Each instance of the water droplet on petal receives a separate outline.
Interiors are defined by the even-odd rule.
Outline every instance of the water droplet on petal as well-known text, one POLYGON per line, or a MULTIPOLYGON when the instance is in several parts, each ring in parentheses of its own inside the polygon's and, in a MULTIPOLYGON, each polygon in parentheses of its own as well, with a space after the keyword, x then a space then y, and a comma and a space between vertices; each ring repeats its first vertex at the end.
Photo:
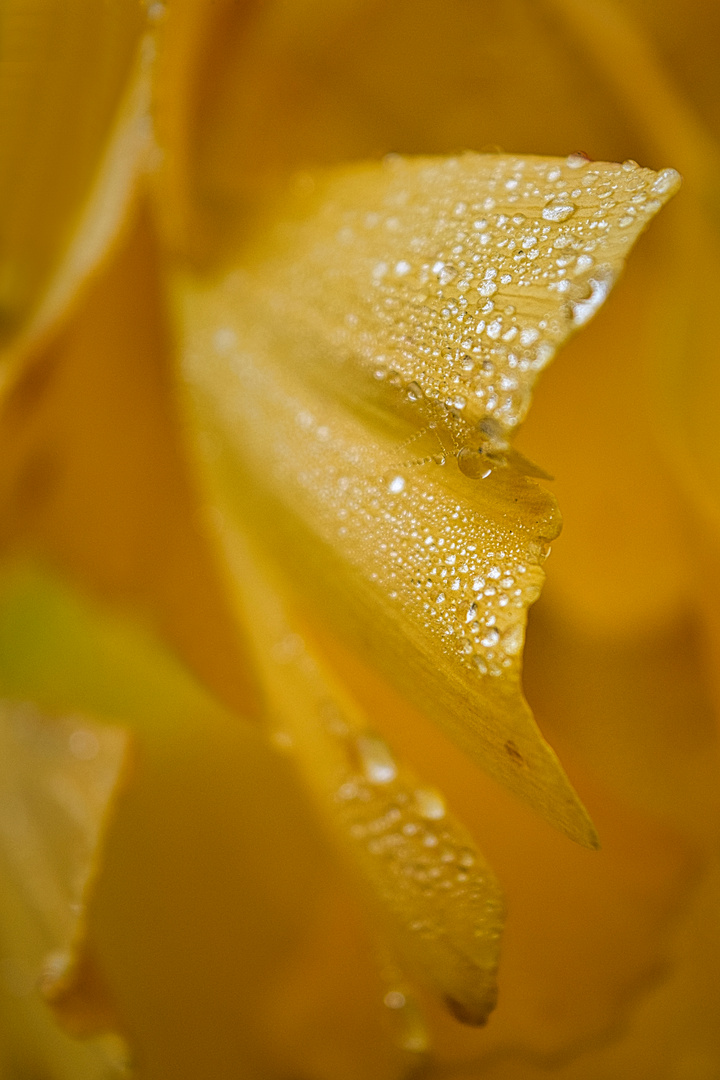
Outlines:
POLYGON ((374 784, 386 784, 391 782, 397 777, 397 767, 387 744, 378 736, 366 733, 357 737, 356 745, 365 775, 368 781, 374 784))
POLYGON ((503 637, 502 646, 505 653, 511 656, 517 655, 521 651, 524 639, 524 631, 522 625, 518 623, 507 630, 503 637))
POLYGON ((215 333, 213 339, 213 344, 216 351, 221 354, 226 354, 232 350, 237 344, 237 336, 234 330, 228 327, 221 327, 215 333))
POLYGON ((457 276, 457 269, 453 264, 444 262, 439 260, 434 263, 432 269, 438 278, 441 285, 446 285, 453 281, 457 276))
POLYGON ((391 1009, 400 1009, 404 1007, 406 1003, 406 997, 401 991, 391 990, 393 991, 388 991, 383 1000, 386 1006, 391 1009))
POLYGON ((542 214, 543 219, 555 222, 563 222, 570 218, 576 211, 576 206, 565 199, 559 198, 555 198, 543 209, 542 214))
POLYGON ((458 464, 461 472, 466 476, 472 479, 483 479, 490 475, 492 471, 487 458, 480 449, 474 450, 466 447, 460 450, 457 456, 458 464))
POLYGON ((437 791, 431 788, 420 788, 415 791, 415 801, 418 814, 427 820, 440 820, 445 816, 446 808, 444 800, 441 794, 437 791))
POLYGON ((585 299, 571 303, 572 320, 575 326, 582 325, 591 318, 606 299, 612 287, 614 276, 608 267, 596 276, 589 279, 590 296, 585 299))
POLYGON ((681 176, 674 168, 668 168, 661 171, 651 187, 652 194, 661 195, 674 193, 679 187, 681 183, 681 176))

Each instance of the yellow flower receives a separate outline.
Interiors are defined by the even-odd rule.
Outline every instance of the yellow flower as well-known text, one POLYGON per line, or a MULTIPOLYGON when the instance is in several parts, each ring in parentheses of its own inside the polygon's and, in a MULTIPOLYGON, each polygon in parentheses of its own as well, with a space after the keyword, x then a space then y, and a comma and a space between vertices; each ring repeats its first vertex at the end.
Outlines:
POLYGON ((674 9, 555 0, 538 3, 206 3, 73 5, 12 0, 4 12, 9 111, 4 122, 0 519, 5 564, 0 583, 0 853, 1 1075, 187 1077, 482 1077, 584 1077, 711 1078, 718 1072, 717 755, 712 663, 717 641, 717 378, 715 374, 716 96, 708 32, 683 41, 674 9), (642 240, 604 313, 591 323, 640 231, 677 186, 684 190, 642 240), (526 614, 548 576, 526 636, 524 683, 542 738, 519 685, 526 614), (583 329, 537 383, 535 378, 574 329, 583 329), (543 561, 560 528, 555 493, 566 523, 546 572, 543 561))

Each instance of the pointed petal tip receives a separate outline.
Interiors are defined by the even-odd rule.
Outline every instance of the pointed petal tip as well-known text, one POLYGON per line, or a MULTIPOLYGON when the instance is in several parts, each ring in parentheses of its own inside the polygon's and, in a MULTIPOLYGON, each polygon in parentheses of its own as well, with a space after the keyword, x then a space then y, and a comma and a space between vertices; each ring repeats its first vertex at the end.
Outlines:
POLYGON ((444 1004, 453 1017, 464 1025, 478 1028, 486 1025, 497 1004, 497 993, 494 988, 482 1001, 469 1003, 460 1001, 450 996, 446 996, 443 1000, 444 1004))

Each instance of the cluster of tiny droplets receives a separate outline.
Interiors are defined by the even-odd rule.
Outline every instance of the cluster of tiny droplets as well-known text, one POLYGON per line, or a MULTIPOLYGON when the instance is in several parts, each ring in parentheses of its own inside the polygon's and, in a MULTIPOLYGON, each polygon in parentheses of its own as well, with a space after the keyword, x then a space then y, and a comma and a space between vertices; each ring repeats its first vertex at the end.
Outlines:
MULTIPOLYGON (((197 343, 195 373, 213 388, 215 402, 244 462, 312 527, 321 540, 333 546, 387 597, 435 638, 440 648, 483 676, 499 676, 518 664, 524 636, 525 609, 539 594, 545 545, 539 534, 549 526, 510 499, 502 506, 489 499, 487 513, 475 502, 462 500, 433 478, 437 468, 399 471, 386 447, 371 439, 365 426, 339 403, 319 397, 252 344, 251 322, 235 331, 224 325, 213 341, 197 343), (236 341, 243 340, 250 348, 239 349, 236 341)), ((220 311, 240 317, 242 289, 228 282, 229 295, 219 297, 220 311)), ((217 325, 216 319, 204 319, 205 326, 217 325)))
POLYGON ((484 956, 499 934, 502 901, 485 865, 468 838, 448 814, 442 797, 435 789, 418 786, 400 775, 387 745, 375 735, 364 734, 354 737, 354 747, 360 769, 349 773, 335 795, 335 812, 344 830, 353 843, 360 846, 365 864, 375 865, 374 879, 382 897, 394 907, 399 901, 405 913, 415 910, 407 929, 423 938, 436 937, 442 928, 438 921, 447 905, 453 912, 453 923, 470 931, 469 949, 475 937, 484 956))
POLYGON ((369 385, 386 382, 426 408, 441 409, 449 427, 461 435, 458 465, 466 472, 462 434, 489 420, 505 433, 524 416, 534 379, 560 342, 601 304, 632 240, 679 182, 673 169, 657 174, 633 164, 592 166, 582 155, 563 160, 468 156, 444 161, 392 161, 379 170, 355 171, 333 180, 313 218, 280 228, 276 250, 197 298, 200 309, 188 319, 187 376, 210 395, 243 463, 328 543, 438 642, 441 648, 484 677, 518 672, 527 606, 538 596, 547 541, 554 531, 548 502, 540 511, 493 493, 460 500, 428 470, 406 468, 343 400, 343 378, 364 371, 369 385), (307 375, 316 358, 328 366, 321 383, 307 375))
POLYGON ((470 424, 489 417, 505 431, 513 430, 526 414, 534 381, 572 330, 588 320, 603 302, 631 243, 680 181, 671 168, 658 174, 634 164, 593 166, 582 154, 566 160, 469 155, 435 162, 390 159, 381 182, 366 191, 354 176, 336 181, 317 215, 293 230, 283 229, 281 251, 264 266, 256 301, 280 319, 298 319, 299 328, 307 323, 307 312, 322 307, 325 337, 332 342, 337 362, 361 363, 376 381, 418 390, 428 404, 470 424))
MULTIPOLYGON (((342 850, 352 854, 356 867, 397 929, 417 942, 415 955, 423 958, 428 972, 468 1011, 483 1015, 486 994, 491 995, 504 910, 500 887, 464 828, 448 810, 441 792, 422 783, 398 763, 386 742, 343 706, 336 698, 300 639, 286 624, 275 628, 281 634, 264 654, 282 669, 277 679, 271 674, 271 685, 291 686, 291 701, 304 698, 318 724, 308 745, 306 738, 307 728, 294 709, 281 715, 288 726, 286 746, 294 746, 315 790, 322 793, 323 803, 342 841, 342 850), (323 735, 326 745, 325 759, 334 765, 318 772, 317 735, 323 735)), ((406 1000, 403 995, 390 997, 390 1007, 400 1008, 406 1000)))

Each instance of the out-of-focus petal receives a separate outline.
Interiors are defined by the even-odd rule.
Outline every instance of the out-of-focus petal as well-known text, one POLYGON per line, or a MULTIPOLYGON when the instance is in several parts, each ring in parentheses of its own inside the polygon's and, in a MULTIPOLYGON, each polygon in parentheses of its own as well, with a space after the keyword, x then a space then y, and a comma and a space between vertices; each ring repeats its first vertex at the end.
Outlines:
POLYGON ((242 25, 252 21, 254 2, 229 0, 176 0, 164 9, 158 36, 159 53, 154 105, 154 118, 157 137, 163 151, 155 169, 154 182, 158 194, 155 211, 161 230, 165 248, 174 255, 189 256, 196 262, 208 257, 208 239, 204 220, 207 210, 196 198, 195 177, 198 129, 207 106, 207 99, 213 97, 216 70, 227 41, 228 32, 238 31, 242 25))
POLYGON ((670 152, 676 165, 686 177, 691 192, 696 184, 700 188, 717 171, 720 160, 718 144, 699 116, 677 90, 655 51, 651 41, 628 12, 627 4, 606 0, 588 6, 581 0, 542 0, 546 8, 554 13, 563 32, 573 43, 578 55, 623 103, 623 110, 628 119, 646 139, 651 161, 670 152))
POLYGON ((541 381, 517 443, 524 453, 544 464, 556 479, 552 486, 564 516, 564 532, 554 547, 546 589, 572 621, 597 634, 624 640, 682 613, 689 601, 694 573, 685 503, 666 458, 666 440, 646 404, 656 393, 651 369, 656 356, 657 288, 664 287, 669 237, 673 233, 663 215, 634 251, 622 280, 597 319, 556 359, 541 381))
POLYGON ((0 372, 0 385, 6 382, 19 355, 56 320, 105 251, 125 217, 128 200, 150 142, 149 108, 154 47, 151 38, 143 36, 147 21, 141 5, 127 0, 92 6, 61 0, 13 1, 2 6, 0 97, 3 103, 0 119, 0 232, 2 247, 0 270, 0 345, 8 347, 0 372))
POLYGON ((717 60, 717 44, 720 39, 720 10, 715 0, 688 0, 680 5, 672 0, 622 0, 622 6, 635 17, 654 46, 661 64, 674 80, 680 95, 693 107, 716 136, 720 138, 720 73, 717 60))
POLYGON ((600 633, 598 625, 575 618, 548 593, 533 614, 526 649, 525 679, 527 690, 547 737, 569 747, 576 758, 587 763, 620 798, 667 821, 702 846, 712 845, 717 834, 720 803, 717 780, 719 745, 711 689, 702 642, 701 616, 690 605, 684 612, 670 611, 663 622, 657 620, 622 634, 600 633))
MULTIPOLYGON (((53 1077, 104 1076, 114 1063, 113 1042, 96 1039, 86 1047, 74 1046, 55 1029, 37 991, 80 1024, 85 1034, 107 1031, 108 1003, 96 987, 88 1004, 65 1001, 84 958, 84 912, 99 862, 109 811, 125 765, 127 739, 124 730, 77 715, 57 716, 42 712, 27 701, 2 698, 0 702, 0 880, 0 950, 1 956, 0 1015, 3 1019, 4 1073, 17 1076, 32 1066, 53 1077), (91 1012, 92 1024, 85 1022, 91 1012)), ((5 669, 0 672, 0 696, 6 689, 5 669)), ((10 650, 3 650, 3 669, 10 650)))
MULTIPOLYGON (((720 875, 716 857, 683 916, 679 931, 672 935, 669 951, 670 963, 669 971, 636 1007, 626 1023, 616 1029, 607 1045, 593 1045, 568 1062, 556 1061, 550 1071, 546 1062, 537 1063, 526 1055, 511 1055, 483 1067, 482 1076, 488 1080, 546 1080, 550 1074, 555 1080, 676 1080, 715 1080, 720 1067, 720 1034, 717 1023, 717 1002, 720 991, 720 947, 717 912, 720 901, 720 875)), ((448 1071, 453 1080, 476 1080, 478 1073, 476 1064, 448 1071)))
MULTIPOLYGON (((132 765, 114 812, 88 908, 87 933, 97 967, 116 1006, 121 1025, 147 1075, 195 1079, 198 1075, 267 1076, 266 1064, 273 1056, 270 1016, 288 969, 305 946, 306 927, 323 911, 326 890, 338 882, 285 760, 267 746, 256 730, 218 706, 149 634, 131 623, 98 612, 47 575, 21 569, 4 575, 0 595, 0 674, 4 694, 17 700, 35 700, 39 708, 67 716, 76 710, 124 724, 133 734, 132 765)), ((364 1023, 353 1038, 376 1046, 370 1057, 383 1063, 378 1075, 392 1077, 406 1056, 382 1029, 379 999, 376 1013, 366 1009, 364 1023)), ((53 1079, 70 1080, 51 1040, 38 1045, 53 1079)), ((347 1061, 367 1059, 359 1044, 341 1045, 347 1061)))
POLYGON ((138 605, 171 639, 213 686, 244 715, 255 708, 251 676, 199 526, 195 495, 190 484, 173 404, 169 335, 165 321, 155 239, 146 218, 141 216, 106 268, 93 283, 63 332, 36 355, 9 389, 0 417, 0 540, 5 548, 31 550, 68 570, 108 599, 138 605))
MULTIPOLYGON (((626 110, 645 131, 654 155, 670 155, 684 176, 684 195, 669 212, 649 246, 659 239, 662 245, 649 272, 643 346, 647 374, 642 378, 654 407, 644 412, 655 420, 649 446, 665 464, 661 471, 653 470, 664 487, 669 476, 684 500, 676 502, 675 521, 684 516, 686 530, 683 543, 689 554, 678 580, 690 583, 696 602, 704 612, 713 657, 718 657, 720 636, 717 615, 720 592, 717 539, 720 528, 720 472, 717 431, 720 390, 717 377, 718 335, 715 295, 720 263, 718 256, 720 144, 701 114, 693 110, 660 62, 651 39, 645 37, 624 6, 605 0, 591 7, 573 0, 549 0, 589 60, 625 102, 626 110)), ((669 501, 664 496, 655 507, 668 522, 669 501)), ((683 8, 676 14, 692 21, 695 11, 683 8)), ((673 593, 667 576, 658 595, 673 593)), ((677 525, 670 520, 671 532, 677 536, 677 525)), ((710 672, 719 670, 714 660, 710 672)))
POLYGON ((407 154, 449 154, 495 147, 514 152, 564 155, 578 149, 601 161, 647 156, 644 136, 620 100, 609 95, 604 75, 589 65, 549 4, 509 0, 500 5, 484 0, 470 4, 457 0, 401 0, 390 5, 374 0, 345 0, 329 3, 306 0, 293 3, 217 5, 198 22, 194 14, 183 28, 187 4, 169 11, 161 93, 169 118, 160 117, 160 136, 169 158, 183 162, 184 180, 168 176, 168 207, 176 205, 178 185, 182 189, 180 218, 192 217, 192 229, 184 231, 186 248, 202 257, 229 251, 251 223, 258 205, 274 195, 295 170, 382 156, 389 151, 407 154), (193 63, 186 62, 188 37, 194 32, 199 48, 193 63))

